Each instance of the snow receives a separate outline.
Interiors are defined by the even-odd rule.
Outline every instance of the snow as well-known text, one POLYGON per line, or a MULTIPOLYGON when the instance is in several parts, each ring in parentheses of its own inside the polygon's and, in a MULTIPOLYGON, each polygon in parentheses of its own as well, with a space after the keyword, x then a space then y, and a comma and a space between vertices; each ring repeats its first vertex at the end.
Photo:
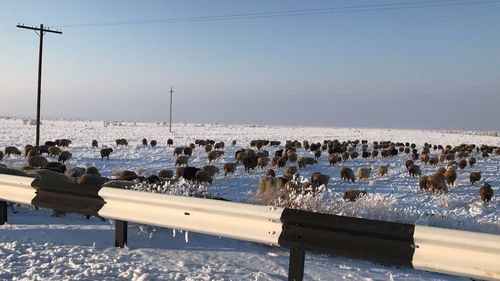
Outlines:
MULTIPOLYGON (((0 279, 7 280, 287 280, 288 268, 288 253, 286 249, 190 232, 133 224, 129 224, 128 246, 124 249, 114 248, 114 226, 112 221, 95 218, 88 220, 77 214, 68 214, 64 217, 51 217, 48 209, 34 210, 28 205, 9 210, 9 222, 0 228, 0 279)), ((173 124, 174 133, 168 133, 168 125, 152 123, 111 122, 95 121, 42 120, 41 135, 42 141, 67 138, 73 141, 68 149, 74 156, 66 166, 96 166, 103 175, 110 177, 119 169, 135 170, 146 176, 157 173, 161 169, 174 169, 173 147, 166 146, 168 137, 174 139, 174 146, 187 145, 197 139, 212 139, 226 142, 224 157, 215 163, 221 172, 210 186, 193 186, 183 181, 162 186, 135 186, 146 191, 187 195, 194 190, 242 202, 253 202, 259 179, 266 172, 260 170, 247 174, 240 165, 236 173, 225 178, 222 172, 223 163, 233 161, 234 151, 248 146, 252 139, 291 140, 321 142, 325 139, 365 139, 369 141, 391 140, 397 142, 413 142, 420 148, 424 143, 457 145, 463 143, 486 144, 500 146, 500 138, 492 134, 473 132, 354 128, 287 127, 250 125, 212 124, 173 124), (93 139, 99 140, 99 146, 112 147, 114 151, 108 160, 101 161, 98 149, 92 149, 90 144, 93 139), (158 140, 158 147, 142 147, 141 138, 158 140), (114 140, 126 137, 129 147, 116 147, 114 140), (233 139, 238 141, 235 147, 228 145, 233 139)), ((298 207, 327 213, 399 222, 411 223, 500 234, 499 188, 500 158, 497 154, 483 159, 479 153, 474 155, 478 161, 474 166, 458 172, 457 185, 444 195, 432 195, 418 191, 418 180, 409 177, 404 167, 405 155, 387 158, 349 160, 345 165, 355 170, 359 167, 376 167, 382 164, 389 164, 389 175, 380 178, 372 174, 368 182, 342 183, 339 176, 340 165, 329 166, 324 153, 317 164, 298 171, 305 181, 315 171, 330 175, 330 181, 322 193, 316 196, 306 194, 298 195, 291 201, 298 207), (484 205, 479 198, 479 185, 488 180, 496 193, 490 204, 484 205), (368 195, 355 202, 342 201, 342 193, 349 188, 367 189, 368 195), (479 171, 483 172, 481 183, 471 187, 468 179, 469 171, 479 171)), ((467 280, 459 277, 408 269, 385 266, 362 261, 307 252, 304 280, 467 280)), ((21 149, 25 144, 34 142, 35 126, 24 125, 21 119, 0 117, 0 149, 11 144, 21 149)), ((203 148, 196 148, 189 161, 190 165, 199 167, 209 163, 203 148)), ((24 157, 6 156, 0 163, 20 167, 25 164, 24 157)), ((423 174, 430 174, 436 167, 421 165, 423 174)), ((310 152, 301 149, 298 156, 311 156, 310 152)), ((272 154, 276 148, 266 147, 272 154)))

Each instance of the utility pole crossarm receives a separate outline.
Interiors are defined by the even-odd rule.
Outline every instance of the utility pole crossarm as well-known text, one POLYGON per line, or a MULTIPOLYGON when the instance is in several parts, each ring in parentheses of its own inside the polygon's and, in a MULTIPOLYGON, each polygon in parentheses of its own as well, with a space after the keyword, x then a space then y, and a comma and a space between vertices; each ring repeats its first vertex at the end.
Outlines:
POLYGON ((49 28, 43 28, 35 27, 20 25, 18 23, 17 27, 20 28, 28 29, 38 31, 48 32, 53 33, 62 34, 62 31, 47 29, 49 28))

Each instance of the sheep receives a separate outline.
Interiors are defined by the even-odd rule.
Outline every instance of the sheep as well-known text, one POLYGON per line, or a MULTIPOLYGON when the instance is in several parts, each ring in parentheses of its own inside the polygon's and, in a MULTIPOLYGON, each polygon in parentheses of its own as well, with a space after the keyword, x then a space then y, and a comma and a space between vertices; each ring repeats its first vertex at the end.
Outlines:
POLYGON ((157 145, 157 141, 155 140, 151 140, 150 143, 151 146, 154 147, 157 145))
POLYGON ((64 163, 72 157, 72 153, 71 153, 68 151, 64 151, 60 152, 60 153, 58 157, 58 162, 62 162, 61 161, 64 163))
POLYGON ((201 183, 207 183, 212 184, 213 181, 211 176, 210 176, 209 172, 208 172, 204 170, 200 170, 195 173, 195 178, 196 182, 201 183))
POLYGON ((38 156, 33 156, 28 159, 29 166, 35 168, 40 168, 44 167, 48 164, 48 160, 44 157, 40 155, 36 155, 38 156))
POLYGON ((266 172, 266 176, 268 176, 275 177, 276 175, 274 170, 272 169, 268 169, 266 172))
POLYGON ((157 176, 161 178, 172 178, 174 176, 174 172, 171 170, 163 169, 158 172, 157 176))
POLYGON ((433 157, 431 157, 428 162, 429 162, 430 165, 435 166, 436 166, 438 162, 439 162, 437 157, 435 156, 433 157))
POLYGON ((261 156, 260 157, 259 156, 257 160, 258 164, 257 162, 258 167, 260 167, 262 169, 266 168, 269 162, 269 158, 261 156))
POLYGON ((280 150, 276 150, 274 154, 274 155, 278 157, 282 157, 283 155, 284 150, 282 149, 278 149, 280 150))
POLYGON ((55 146, 51 146, 48 148, 48 152, 49 156, 57 156, 61 153, 61 149, 59 147, 55 146))
POLYGON ((142 140, 142 144, 143 146, 147 146, 148 142, 146 138, 143 138, 142 140))
POLYGON ((347 181, 352 180, 352 182, 355 182, 355 178, 354 173, 352 169, 347 167, 342 167, 340 170, 340 174, 341 180, 344 180, 344 182, 349 182, 347 181))
POLYGON ((292 162, 293 163, 297 161, 297 154, 291 151, 290 150, 287 154, 287 157, 288 161, 292 162))
POLYGON ((327 185, 329 181, 330 177, 328 175, 322 174, 318 172, 315 172, 311 174, 311 182, 314 187, 318 187, 322 185, 327 185))
POLYGON ((77 182, 78 184, 87 185, 101 186, 105 184, 105 183, 109 181, 109 179, 98 175, 88 174, 86 174, 78 178, 77 182))
POLYGON ((209 173, 210 177, 212 177, 216 174, 219 174, 219 170, 216 166, 212 165, 206 165, 202 167, 202 170, 207 171, 209 173))
POLYGON ((243 161, 242 160, 246 172, 250 173, 250 169, 255 170, 255 167, 257 167, 258 158, 255 156, 248 156, 244 158, 243 161))
POLYGON ((358 199, 367 194, 367 191, 365 190, 355 190, 349 189, 344 192, 343 197, 344 200, 348 200, 352 202, 354 202, 358 199))
POLYGON ((188 166, 188 163, 189 157, 185 155, 181 155, 177 157, 175 164, 175 166, 181 166, 183 165, 188 166))
POLYGON ((473 185, 475 184, 473 183, 480 181, 481 179, 481 173, 480 171, 478 172, 471 172, 469 178, 472 186, 473 185))
POLYGON ((314 155, 316 158, 317 159, 321 157, 321 151, 322 150, 318 149, 314 152, 314 155))
POLYGON ((231 146, 235 146, 236 144, 236 140, 232 140, 231 142, 231 146))
POLYGON ((37 148, 33 148, 29 150, 26 156, 27 160, 28 159, 34 156, 38 156, 42 154, 40 152, 37 148))
POLYGON ((67 176, 74 178, 78 178, 86 174, 86 169, 82 167, 75 167, 68 170, 64 173, 67 176))
POLYGON ((333 166, 335 163, 340 162, 341 162, 341 157, 339 160, 339 157, 334 154, 329 154, 328 156, 328 160, 329 164, 333 166))
POLYGON ((176 156, 177 156, 182 154, 184 150, 184 147, 180 146, 181 147, 175 147, 173 152, 175 157, 176 156))
POLYGON ((379 154, 379 151, 374 149, 372 152, 372 158, 376 158, 379 154))
POLYGON ((227 174, 230 173, 234 174, 237 166, 237 163, 231 162, 227 163, 224 163, 224 164, 223 168, 225 173, 224 176, 227 177, 227 174))
POLYGON ((189 146, 185 147, 184 146, 183 153, 184 155, 191 156, 192 154, 192 148, 189 146))
POLYGON ((196 173, 201 170, 201 169, 194 167, 185 167, 182 171, 182 175, 181 175, 184 179, 188 181, 192 181, 196 179, 196 173))
POLYGON ((70 147, 68 146, 72 143, 71 140, 67 139, 61 139, 59 143, 59 146, 64 147, 70 147))
POLYGON ((116 172, 116 177, 117 175, 118 180, 126 180, 131 181, 138 178, 138 176, 134 171, 126 170, 120 170, 116 172))
POLYGON ((472 167, 476 162, 476 158, 475 157, 471 157, 469 158, 468 159, 469 165, 472 167))
POLYGON ((49 152, 48 149, 49 147, 45 145, 42 145, 34 147, 40 151, 40 154, 46 153, 48 156, 49 152))
POLYGON ((458 167, 462 170, 466 168, 467 164, 467 160, 465 159, 461 159, 458 164, 458 167))
POLYGON ((480 189, 479 191, 480 193, 481 200, 486 203, 491 201, 492 197, 493 197, 494 193, 493 189, 492 189, 490 184, 486 182, 480 189))
POLYGON ((170 137, 167 141, 167 146, 172 146, 173 144, 173 139, 170 139, 170 137))
POLYGON ((94 139, 94 141, 93 139, 91 143, 92 147, 93 148, 98 148, 98 141, 94 139))
POLYGON ((370 176, 372 169, 370 168, 364 168, 360 167, 357 172, 358 174, 358 179, 359 177, 360 181, 362 180, 368 180, 370 176))
POLYGON ((100 150, 101 160, 105 159, 103 158, 106 157, 109 161, 109 156, 113 150, 112 148, 104 148, 100 150))
POLYGON ((269 157, 270 154, 269 153, 267 150, 260 150, 262 151, 257 151, 255 155, 258 157, 267 157, 265 158, 269 157))
POLYGON ((306 164, 305 157, 300 157, 297 162, 298 164, 299 169, 305 168, 306 166, 306 164))
POLYGON ((224 151, 217 151, 213 150, 215 151, 210 151, 207 155, 209 163, 218 159, 224 154, 224 151))
POLYGON ((34 146, 29 144, 27 145, 25 145, 24 150, 24 154, 27 159, 27 156, 30 150, 34 148, 34 146))
POLYGON ((427 190, 428 188, 427 183, 428 177, 424 175, 423 175, 419 177, 419 186, 422 191, 427 190))
POLYGON ((204 147, 206 153, 210 153, 208 152, 212 151, 212 145, 208 144, 207 143, 204 147))
POLYGON ((246 156, 245 150, 243 149, 236 151, 235 154, 235 158, 237 161, 237 163, 241 162, 246 156))
POLYGON ((408 170, 410 177, 415 177, 417 175, 421 176, 421 170, 419 166, 415 164, 411 164, 408 168, 408 170))
POLYGON ((89 166, 86 170, 86 174, 90 175, 94 175, 101 176, 101 175, 96 167, 92 166, 90 168, 89 166))
POLYGON ((21 151, 16 147, 12 146, 9 146, 5 147, 4 151, 6 156, 14 154, 15 155, 21 155, 21 151))
POLYGON ((444 174, 446 182, 449 186, 453 187, 454 185, 455 179, 456 181, 457 175, 454 167, 449 167, 445 172, 444 174))
POLYGON ((433 194, 436 191, 447 193, 448 189, 445 181, 445 177, 443 174, 439 173, 435 173, 435 174, 427 176, 427 186, 431 191, 433 194))
POLYGON ((214 149, 219 150, 219 149, 223 149, 225 145, 224 142, 219 142, 214 145, 214 149))
POLYGON ((388 174, 388 166, 386 165, 382 165, 377 168, 377 174, 380 178, 381 177, 385 175, 388 174))
POLYGON ((286 167, 286 174, 292 176, 296 174, 297 174, 298 171, 296 166, 290 166, 286 167))
POLYGON ((359 153, 355 151, 354 151, 352 151, 349 155, 352 160, 356 159, 357 157, 358 159, 359 153))
POLYGON ((122 138, 123 139, 116 139, 115 141, 117 146, 128 146, 128 141, 126 139, 122 138))
POLYGON ((56 143, 53 141, 47 141, 43 144, 49 147, 52 146, 56 146, 56 143))

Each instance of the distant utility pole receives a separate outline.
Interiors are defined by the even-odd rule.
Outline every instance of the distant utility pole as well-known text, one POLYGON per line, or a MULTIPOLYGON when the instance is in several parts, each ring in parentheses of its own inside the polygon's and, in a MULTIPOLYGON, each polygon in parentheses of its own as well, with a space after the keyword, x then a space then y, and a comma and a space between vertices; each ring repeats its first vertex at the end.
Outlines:
POLYGON ((46 32, 61 34, 63 33, 59 30, 51 30, 44 27, 42 23, 39 28, 37 27, 26 26, 19 24, 16 27, 33 30, 39 35, 40 41, 39 50, 39 54, 38 77, 38 82, 37 105, 37 112, 36 135, 36 146, 39 146, 40 128, 40 115, 41 87, 42 65, 42 59, 43 41, 43 37, 46 32))
POLYGON ((170 121, 169 130, 170 134, 172 132, 171 128, 172 124, 172 95, 174 91, 173 90, 172 85, 171 88, 169 92, 170 92, 170 121))

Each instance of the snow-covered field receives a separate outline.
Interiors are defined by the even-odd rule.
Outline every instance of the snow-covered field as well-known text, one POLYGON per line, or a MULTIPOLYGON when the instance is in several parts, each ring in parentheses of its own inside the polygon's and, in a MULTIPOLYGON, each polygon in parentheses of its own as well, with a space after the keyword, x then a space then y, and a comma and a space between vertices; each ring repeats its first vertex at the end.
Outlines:
MULTIPOLYGON (((124 249, 114 249, 114 228, 112 222, 97 219, 85 220, 81 215, 69 214, 64 217, 50 217, 49 210, 35 211, 26 206, 16 208, 17 213, 9 212, 9 223, 0 227, 0 279, 51 280, 287 280, 288 254, 285 249, 229 239, 139 225, 129 225, 129 247, 124 249)), ((173 138, 174 146, 187 145, 197 139, 212 139, 226 142, 224 157, 215 164, 222 171, 222 163, 233 161, 235 150, 248 147, 252 139, 291 140, 321 142, 325 139, 382 141, 413 142, 420 149, 425 142, 452 146, 464 143, 484 144, 500 146, 500 137, 474 132, 452 132, 417 130, 293 127, 210 124, 173 124, 173 133, 168 133, 168 125, 149 123, 123 123, 105 126, 102 121, 78 121, 44 120, 41 129, 41 141, 67 138, 73 140, 68 150, 74 154, 67 166, 97 167, 103 176, 111 177, 117 169, 127 169, 139 171, 146 176, 157 173, 161 169, 173 169, 174 163, 173 148, 166 145, 168 138, 173 138), (99 151, 90 147, 93 139, 98 140, 100 146, 114 147, 109 161, 101 161, 99 151), (142 147, 141 138, 158 140, 158 147, 142 147), (127 138, 129 147, 115 147, 116 138, 127 138), (235 147, 228 146, 231 140, 238 141, 235 147)), ((409 177, 404 166, 407 155, 385 158, 348 160, 344 165, 354 169, 389 164, 389 175, 382 177, 372 176, 368 182, 344 183, 340 181, 338 164, 331 167, 324 152, 318 164, 299 171, 306 180, 314 170, 331 176, 330 181, 324 192, 315 197, 296 198, 296 203, 304 208, 328 213, 500 234, 499 188, 500 158, 497 154, 484 159, 480 153, 474 154, 478 161, 474 166, 458 171, 457 185, 444 195, 435 195, 419 192, 418 179, 409 177), (479 185, 488 180, 496 194, 488 205, 484 205, 479 199, 479 185), (349 188, 360 188, 368 190, 368 195, 355 202, 342 201, 343 192, 349 188), (470 186, 468 175, 470 171, 482 171, 482 181, 470 186)), ((434 273, 378 265, 367 262, 307 253, 304 280, 456 280, 461 278, 434 273)), ((241 202, 253 202, 259 179, 266 172, 259 169, 248 175, 240 165, 236 173, 225 178, 223 174, 216 176, 212 185, 205 187, 208 193, 241 202)), ((34 143, 35 126, 24 125, 21 119, 0 119, 0 150, 11 144, 21 149, 28 143, 34 143)), ((202 166, 208 163, 204 148, 197 148, 188 162, 192 166, 202 166)), ((4 157, 0 163, 12 166, 25 166, 24 157, 4 157)), ((437 168, 421 164, 423 175, 432 172, 437 168)), ((311 152, 299 149, 298 156, 311 156, 311 152)), ((272 155, 277 148, 265 147, 272 155)), ((283 174, 284 170, 278 170, 276 174, 283 174)))

